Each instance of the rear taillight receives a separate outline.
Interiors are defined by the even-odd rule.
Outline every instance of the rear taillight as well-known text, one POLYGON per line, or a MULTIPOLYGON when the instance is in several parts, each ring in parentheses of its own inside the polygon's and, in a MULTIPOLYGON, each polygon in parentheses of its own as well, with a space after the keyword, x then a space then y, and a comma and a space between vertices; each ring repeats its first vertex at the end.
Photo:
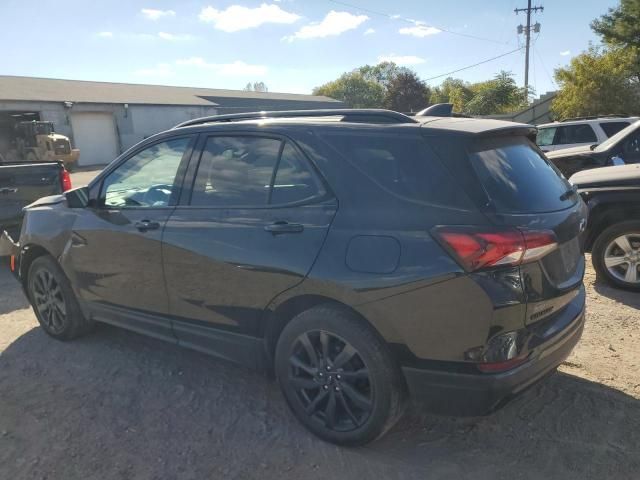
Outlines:
POLYGON ((557 240, 555 234, 551 231, 541 231, 521 230, 514 228, 503 228, 497 229, 477 226, 438 226, 433 229, 432 233, 442 246, 449 251, 465 270, 470 272, 486 268, 501 266, 512 266, 536 260, 542 257, 557 248, 557 240))
POLYGON ((62 190, 64 193, 72 188, 72 184, 71 179, 69 172, 65 169, 63 168, 61 172, 60 178, 62 190))

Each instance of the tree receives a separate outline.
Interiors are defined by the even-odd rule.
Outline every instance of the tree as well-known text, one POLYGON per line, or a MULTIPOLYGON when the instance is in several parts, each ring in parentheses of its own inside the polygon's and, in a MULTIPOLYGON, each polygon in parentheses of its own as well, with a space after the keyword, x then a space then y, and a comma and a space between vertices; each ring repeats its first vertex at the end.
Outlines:
POLYGON ((640 80, 640 0, 621 0, 620 5, 616 8, 610 8, 608 13, 593 21, 591 26, 595 33, 599 34, 608 45, 615 48, 622 48, 631 49, 635 59, 634 73, 640 80))
POLYGON ((526 107, 527 103, 527 95, 524 89, 517 86, 515 81, 511 72, 501 71, 494 79, 487 81, 470 85, 469 88, 473 95, 464 108, 465 113, 476 115, 487 115, 513 112, 526 107))
POLYGON ((464 112, 466 105, 470 100, 474 96, 469 84, 460 79, 455 79, 449 76, 441 85, 434 88, 431 94, 430 101, 432 104, 443 103, 453 103, 453 110, 457 112, 464 112))
POLYGON ((384 99, 384 107, 393 110, 403 112, 416 112, 426 107, 429 103, 430 91, 426 84, 413 72, 409 71, 396 74, 388 83, 384 99))
POLYGON ((342 74, 338 79, 317 87, 313 91, 313 95, 322 95, 342 101, 352 108, 379 108, 382 106, 385 94, 385 90, 379 83, 365 78, 359 71, 354 71, 342 74))
POLYGON ((255 82, 253 83, 249 82, 245 87, 243 90, 246 91, 264 92, 268 92, 268 88, 264 82, 255 82))
POLYGON ((622 48, 606 49, 591 46, 589 50, 572 59, 570 65, 565 68, 560 68, 555 71, 555 78, 561 88, 552 105, 552 110, 557 117, 561 118, 619 113, 636 114, 640 113, 640 107, 637 103, 640 99, 638 78, 635 73, 636 61, 636 55, 633 49, 622 48))
POLYGON ((402 74, 414 73, 413 71, 406 67, 401 67, 392 62, 382 62, 374 66, 368 65, 363 66, 357 69, 358 72, 362 74, 365 79, 377 82, 386 89, 388 89, 389 84, 397 77, 402 74))

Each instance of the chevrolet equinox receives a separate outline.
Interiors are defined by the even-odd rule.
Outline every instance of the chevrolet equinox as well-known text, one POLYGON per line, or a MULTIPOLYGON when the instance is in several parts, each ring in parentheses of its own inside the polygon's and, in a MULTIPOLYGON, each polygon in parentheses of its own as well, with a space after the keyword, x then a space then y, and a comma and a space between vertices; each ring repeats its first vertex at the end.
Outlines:
POLYGON ((580 241, 588 210, 576 192, 534 143, 535 127, 491 120, 407 116, 385 110, 337 110, 224 115, 191 120, 141 142, 115 160, 86 187, 42 199, 27 207, 19 242, 13 244, 11 266, 25 290, 43 329, 54 338, 68 340, 87 332, 96 322, 106 322, 274 374, 294 415, 319 438, 342 445, 362 445, 380 436, 398 420, 410 395, 435 412, 476 416, 490 412, 557 368, 578 342, 584 323, 584 260, 580 241))

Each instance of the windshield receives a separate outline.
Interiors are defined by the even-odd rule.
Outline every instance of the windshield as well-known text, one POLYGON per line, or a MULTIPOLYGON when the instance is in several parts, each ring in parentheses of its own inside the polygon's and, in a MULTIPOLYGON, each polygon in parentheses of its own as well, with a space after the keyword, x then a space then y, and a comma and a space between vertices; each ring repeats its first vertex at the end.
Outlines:
POLYGON ((639 127, 640 127, 640 120, 639 120, 620 131, 619 132, 600 144, 593 150, 597 153, 604 152, 608 150, 613 146, 639 127))

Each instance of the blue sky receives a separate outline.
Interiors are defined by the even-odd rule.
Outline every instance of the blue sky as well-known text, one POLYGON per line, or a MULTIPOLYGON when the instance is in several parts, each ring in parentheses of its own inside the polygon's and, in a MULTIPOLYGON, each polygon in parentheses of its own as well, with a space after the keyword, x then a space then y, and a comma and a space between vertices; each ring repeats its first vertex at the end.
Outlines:
MULTIPOLYGON (((377 63, 381 59, 389 59, 411 67, 426 79, 502 54, 523 45, 524 37, 516 33, 517 24, 525 22, 525 15, 514 15, 513 8, 526 6, 526 0, 464 0, 446 1, 424 0, 343 0, 360 10, 332 0, 146 0, 111 1, 87 0, 0 0, 0 42, 4 46, 0 74, 107 81, 240 89, 249 81, 264 81, 271 91, 310 93, 312 88, 360 65, 377 63)), ((542 0, 533 3, 546 9, 532 17, 542 25, 540 35, 535 34, 530 81, 539 94, 555 88, 552 79, 553 69, 568 63, 572 57, 599 40, 589 29, 590 21, 617 4, 616 0, 542 0)), ((519 84, 523 83, 524 51, 454 74, 467 81, 480 81, 491 77, 501 69, 513 71, 519 84)), ((436 86, 443 78, 427 82, 436 86)))

